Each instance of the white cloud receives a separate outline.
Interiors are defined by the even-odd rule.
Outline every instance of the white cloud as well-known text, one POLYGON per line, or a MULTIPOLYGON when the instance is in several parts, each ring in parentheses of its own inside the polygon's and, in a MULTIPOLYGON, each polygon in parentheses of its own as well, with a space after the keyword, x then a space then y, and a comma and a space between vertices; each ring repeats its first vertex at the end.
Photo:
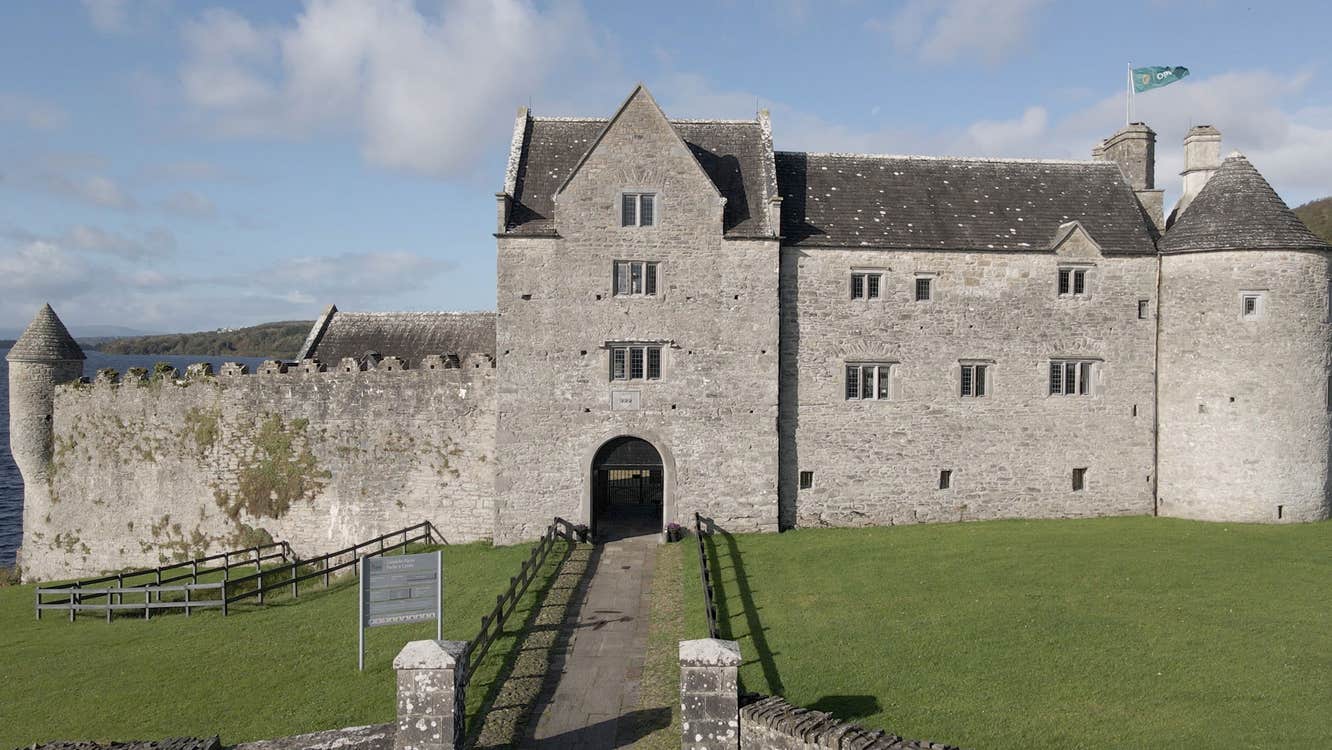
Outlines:
POLYGON ((303 300, 351 299, 357 301, 364 301, 376 296, 399 293, 423 288, 425 284, 453 267, 448 262, 407 252, 387 251, 293 258, 282 261, 260 274, 258 284, 277 294, 294 295, 303 300))
MULTIPOLYGON (((1223 133, 1223 154, 1240 149, 1291 205, 1332 194, 1332 181, 1328 169, 1332 156, 1332 106, 1310 106, 1306 100, 1314 78, 1309 72, 1293 75, 1253 70, 1190 78, 1160 90, 1138 95, 1135 118, 1147 122, 1158 134, 1156 175, 1157 187, 1166 189, 1167 207, 1172 205, 1180 186, 1183 139, 1190 125, 1210 123, 1223 133)), ((881 117, 854 124, 835 122, 783 102, 761 101, 772 110, 775 147, 790 150, 1024 158, 1089 159, 1092 146, 1123 126, 1125 115, 1124 93, 1116 91, 1070 112, 1057 113, 1051 108, 1061 100, 1031 104, 1010 119, 991 118, 944 128, 925 128, 910 122, 879 127, 881 117)), ((752 92, 717 89, 702 75, 677 74, 664 78, 655 92, 670 116, 751 117, 758 97, 752 92)))
POLYGON ((543 11, 522 0, 448 0, 437 14, 425 14, 407 0, 310 0, 292 26, 258 26, 230 10, 210 9, 187 25, 184 35, 189 58, 180 74, 185 94, 202 119, 225 135, 301 137, 316 129, 351 127, 360 132, 365 159, 381 166, 433 175, 450 174, 470 166, 487 147, 505 141, 514 106, 569 64, 589 55, 596 39, 580 9, 573 4, 558 4, 543 11))
POLYGON ((216 215, 216 207, 208 198, 192 191, 182 190, 173 193, 158 204, 164 210, 179 217, 198 219, 213 219, 216 215))
POLYGON ((0 236, 21 244, 42 244, 60 248, 66 251, 110 256, 133 261, 161 258, 174 254, 176 247, 176 238, 170 230, 161 227, 130 233, 118 232, 88 225, 76 225, 58 234, 44 235, 13 227, 0 231, 0 236))
POLYGON ((124 31, 128 28, 129 18, 129 5, 128 0, 83 0, 83 5, 93 26, 104 33, 116 33, 124 31))
POLYGON ((18 123, 33 130, 48 131, 63 127, 68 121, 68 114, 58 106, 19 95, 0 92, 0 123, 18 123))
POLYGON ((930 63, 950 62, 970 56, 979 56, 990 62, 1001 60, 1020 47, 1029 37, 1035 23, 1034 14, 1050 0, 909 0, 888 19, 873 19, 866 24, 869 28, 886 34, 899 50, 930 63))
POLYGON ((82 4, 90 22, 97 31, 106 34, 123 34, 136 31, 154 22, 169 10, 170 0, 103 0, 82 0, 82 4))

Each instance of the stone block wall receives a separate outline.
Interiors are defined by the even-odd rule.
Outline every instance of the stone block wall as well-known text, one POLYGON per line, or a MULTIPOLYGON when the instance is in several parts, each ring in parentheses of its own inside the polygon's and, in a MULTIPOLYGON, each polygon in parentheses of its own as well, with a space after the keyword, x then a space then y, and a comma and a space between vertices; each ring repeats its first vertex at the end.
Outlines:
POLYGON ((450 543, 490 538, 494 527, 495 425, 495 372, 491 358, 477 354, 452 367, 389 369, 320 372, 321 367, 266 368, 271 374, 193 374, 193 379, 99 377, 91 383, 60 386, 55 392, 52 457, 46 480, 27 487, 21 564, 26 577, 38 580, 88 575, 131 566, 155 566, 164 562, 253 545, 269 537, 290 542, 300 556, 316 555, 429 519, 450 543))
POLYGON ((1160 357, 1160 514, 1215 521, 1306 522, 1330 517, 1328 464, 1332 417, 1329 365, 1332 360, 1332 327, 1329 323, 1332 270, 1326 252, 1232 251, 1167 255, 1162 257, 1162 297, 1160 357), (1241 296, 1245 291, 1261 294, 1260 309, 1250 318, 1243 317, 1241 296))
POLYGON ((589 524, 590 461, 598 448, 614 437, 630 434, 652 442, 665 461, 664 522, 686 522, 697 509, 736 531, 777 530, 777 447, 778 241, 773 239, 727 239, 722 232, 722 200, 713 184, 654 104, 642 97, 631 100, 556 200, 557 237, 499 237, 497 347, 500 466, 497 541, 536 537, 554 515, 589 524), (611 382, 608 343, 655 342, 662 344, 662 378, 657 381, 611 382), (657 261, 660 275, 655 296, 614 296, 612 286, 614 261, 657 261), (620 227, 620 193, 624 191, 650 191, 656 195, 656 221, 652 227, 620 227), (620 407, 612 403, 615 393, 629 394, 620 407))
POLYGON ((783 248, 782 252, 781 505, 783 526, 850 526, 1004 518, 1085 517, 1153 512, 1156 258, 1104 256, 1085 242, 1062 253, 967 253, 783 248), (888 400, 852 401, 845 398, 844 365, 849 362, 892 362, 892 391, 888 400), (1081 357, 1098 361, 1092 396, 1049 396, 1050 358, 1081 357), (1058 266, 1069 262, 1090 263, 1086 298, 1061 298, 1057 293, 1058 266), (960 363, 967 359, 989 364, 988 395, 979 399, 960 396, 960 363), (880 299, 849 299, 851 269, 873 269, 884 274, 880 299), (933 274, 933 299, 916 303, 913 284, 917 273, 933 274), (1072 491, 1073 468, 1087 468, 1085 490, 1072 491), (813 471, 813 487, 800 488, 799 472, 813 471), (940 471, 951 471, 951 487, 940 490, 940 471), (1146 300, 1146 319, 1138 319, 1138 300, 1146 300))
POLYGON ((953 746, 935 742, 908 739, 880 730, 869 730, 838 719, 829 714, 794 706, 780 697, 749 696, 747 704, 740 707, 740 749, 745 750, 841 750, 849 748, 860 750, 957 750, 953 746))

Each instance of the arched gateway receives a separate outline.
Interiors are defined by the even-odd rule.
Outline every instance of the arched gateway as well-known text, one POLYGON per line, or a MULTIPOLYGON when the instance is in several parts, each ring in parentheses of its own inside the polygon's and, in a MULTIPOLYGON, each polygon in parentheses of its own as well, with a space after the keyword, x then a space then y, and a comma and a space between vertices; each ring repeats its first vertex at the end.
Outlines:
POLYGON ((590 524, 598 540, 661 532, 663 525, 663 510, 665 495, 665 475, 662 456, 652 444, 638 437, 620 436, 607 441, 597 451, 592 461, 590 524))

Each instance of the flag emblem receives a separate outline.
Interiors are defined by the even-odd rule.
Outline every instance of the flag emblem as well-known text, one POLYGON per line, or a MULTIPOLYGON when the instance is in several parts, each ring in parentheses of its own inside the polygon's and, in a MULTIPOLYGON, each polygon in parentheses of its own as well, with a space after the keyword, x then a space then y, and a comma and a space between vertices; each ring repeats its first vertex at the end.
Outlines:
POLYGON ((1153 66, 1154 67, 1132 68, 1132 78, 1135 92, 1139 93, 1171 84, 1189 75, 1189 69, 1185 67, 1175 67, 1153 66))

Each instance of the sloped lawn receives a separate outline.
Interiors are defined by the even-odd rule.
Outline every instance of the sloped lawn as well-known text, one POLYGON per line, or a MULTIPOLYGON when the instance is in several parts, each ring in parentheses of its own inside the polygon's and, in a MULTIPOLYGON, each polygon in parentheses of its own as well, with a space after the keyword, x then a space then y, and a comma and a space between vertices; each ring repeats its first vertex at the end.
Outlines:
MULTIPOLYGON (((708 539, 711 567, 721 582, 722 631, 742 644, 742 686, 910 737, 986 750, 1009 748, 1234 747, 1332 748, 1332 523, 1284 526, 1213 524, 1149 517, 1065 521, 1014 521, 846 530, 798 530, 778 535, 716 535, 708 539)), ((704 636, 696 562, 686 563, 688 637, 704 636)))
MULTIPOLYGON (((396 686, 391 662, 406 641, 435 637, 434 622, 375 628, 367 631, 366 670, 357 672, 357 588, 355 578, 346 575, 325 591, 312 581, 303 585, 299 599, 276 597, 268 606, 242 605, 225 618, 215 611, 155 616, 150 622, 127 614, 108 624, 95 615, 82 615, 76 623, 49 611, 38 622, 33 615, 33 586, 0 587, 0 750, 56 739, 91 740, 159 739, 164 737, 221 735, 223 744, 393 720, 396 686)), ((530 546, 495 547, 475 544, 444 547, 444 638, 469 640, 529 551, 530 546)), ((497 641, 478 669, 467 696, 469 715, 475 711, 516 638, 510 635, 497 641)), ((558 546, 508 622, 519 625, 549 579, 561 557, 558 546)))

